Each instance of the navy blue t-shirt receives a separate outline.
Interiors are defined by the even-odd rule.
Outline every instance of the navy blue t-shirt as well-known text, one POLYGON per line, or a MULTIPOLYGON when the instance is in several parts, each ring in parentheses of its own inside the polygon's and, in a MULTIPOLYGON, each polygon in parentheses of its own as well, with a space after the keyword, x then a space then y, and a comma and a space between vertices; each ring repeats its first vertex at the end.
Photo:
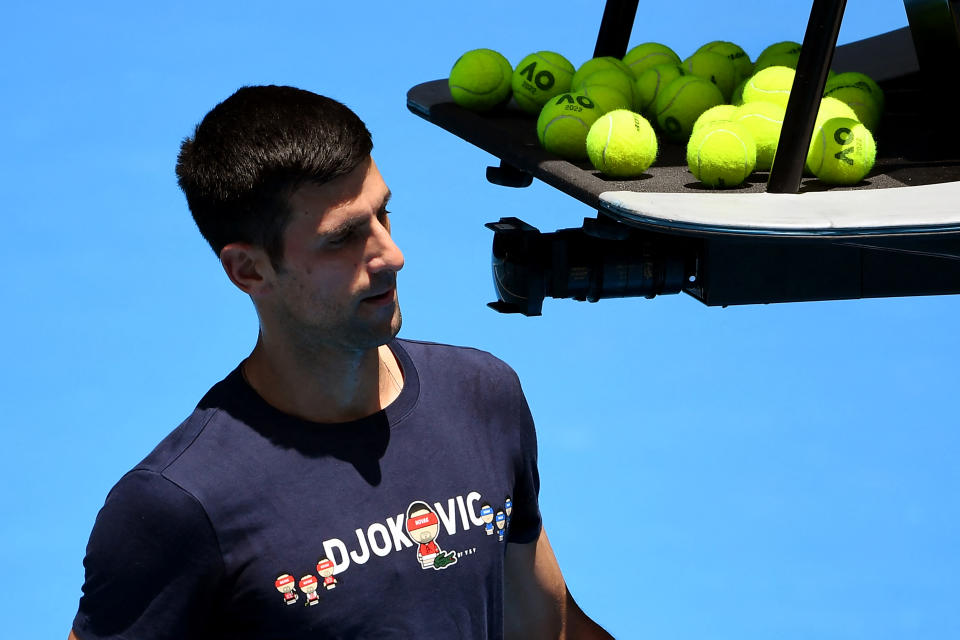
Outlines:
POLYGON ((398 398, 384 410, 352 423, 316 424, 285 415, 266 403, 235 370, 206 394, 192 415, 113 488, 97 518, 84 559, 86 578, 74 629, 80 640, 177 638, 287 639, 306 638, 499 638, 503 632, 503 568, 506 543, 532 543, 540 532, 535 432, 517 376, 507 365, 486 353, 472 349, 397 339, 390 345, 404 371, 404 386, 398 398))

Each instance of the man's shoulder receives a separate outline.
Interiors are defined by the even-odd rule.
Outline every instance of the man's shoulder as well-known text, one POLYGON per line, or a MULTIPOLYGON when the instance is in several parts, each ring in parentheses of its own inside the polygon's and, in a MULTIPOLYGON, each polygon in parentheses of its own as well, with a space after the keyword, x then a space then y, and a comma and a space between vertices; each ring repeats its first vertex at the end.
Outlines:
POLYGON ((215 384, 205 393, 199 403, 186 418, 163 438, 146 457, 141 460, 132 470, 149 471, 166 476, 169 468, 185 455, 188 451, 195 450, 197 446, 211 429, 216 430, 215 425, 221 422, 233 420, 230 412, 224 410, 225 406, 221 400, 230 396, 231 374, 215 384))
POLYGON ((170 432, 141 460, 127 473, 147 472, 170 479, 170 469, 191 450, 195 448, 198 441, 211 421, 217 414, 216 409, 204 409, 196 408, 191 415, 170 432))
POLYGON ((399 345, 407 351, 423 388, 436 391, 441 390, 450 397, 472 398, 486 402, 493 396, 503 401, 509 398, 522 398, 523 394, 519 377, 512 367, 499 358, 484 350, 472 347, 451 345, 419 340, 401 340, 399 345))
POLYGON ((407 351, 418 368, 423 365, 432 366, 441 366, 448 371, 450 367, 461 368, 465 371, 474 373, 478 372, 488 375, 492 373, 497 373, 511 377, 516 377, 514 370, 505 362, 493 354, 475 347, 453 345, 423 340, 403 339, 396 340, 407 351))

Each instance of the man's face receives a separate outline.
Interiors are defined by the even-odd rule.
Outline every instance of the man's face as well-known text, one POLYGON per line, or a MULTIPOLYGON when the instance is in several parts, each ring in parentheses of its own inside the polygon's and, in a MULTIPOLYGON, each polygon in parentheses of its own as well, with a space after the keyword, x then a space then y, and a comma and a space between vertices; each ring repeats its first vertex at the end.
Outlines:
POLYGON ((281 330, 298 343, 339 349, 362 350, 385 344, 400 330, 401 318, 396 289, 396 275, 404 263, 403 255, 392 239, 386 206, 390 192, 371 157, 350 173, 322 186, 304 185, 290 197, 291 214, 283 236, 284 250, 281 268, 274 273, 266 308, 275 325, 264 330, 281 330))

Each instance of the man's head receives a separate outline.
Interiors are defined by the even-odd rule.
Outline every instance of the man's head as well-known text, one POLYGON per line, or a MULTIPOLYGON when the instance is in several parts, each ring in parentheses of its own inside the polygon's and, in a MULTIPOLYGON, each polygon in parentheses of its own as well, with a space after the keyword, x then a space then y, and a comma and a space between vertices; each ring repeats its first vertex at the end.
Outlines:
POLYGON ((391 238, 387 204, 391 194, 370 154, 372 144, 366 127, 353 112, 337 102, 293 87, 245 87, 212 110, 198 126, 194 138, 184 141, 176 170, 199 228, 219 256, 227 274, 236 286, 251 296, 260 317, 262 338, 290 344, 299 354, 328 348, 362 350, 387 343, 400 329, 401 317, 396 295, 396 272, 403 267, 403 256, 391 238))
POLYGON ((369 131, 356 114, 335 100, 296 88, 283 86, 252 86, 242 88, 210 111, 196 128, 193 136, 182 143, 176 169, 178 180, 200 232, 219 256, 225 245, 236 242, 247 243, 264 249, 275 266, 280 266, 283 256, 282 232, 290 216, 289 197, 304 184, 322 185, 351 172, 370 156, 372 141, 369 131))

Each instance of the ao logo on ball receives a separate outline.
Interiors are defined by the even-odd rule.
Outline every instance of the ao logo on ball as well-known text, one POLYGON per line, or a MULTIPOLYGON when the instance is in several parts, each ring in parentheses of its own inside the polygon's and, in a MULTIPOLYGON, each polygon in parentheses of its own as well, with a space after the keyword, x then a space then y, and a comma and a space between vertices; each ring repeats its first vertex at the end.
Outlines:
POLYGON ((525 77, 528 81, 532 82, 541 90, 546 91, 550 89, 554 86, 556 81, 554 76, 549 70, 543 70, 536 72, 537 63, 533 62, 518 71, 519 74, 525 77))
POLYGON ((807 155, 807 166, 816 177, 829 184, 855 184, 864 178, 873 167, 876 157, 876 143, 868 128, 856 119, 845 117, 827 119, 815 133, 807 155))
POLYGON ((560 96, 554 104, 560 106, 565 104, 564 109, 567 110, 580 111, 583 109, 594 109, 595 105, 591 99, 584 95, 576 95, 567 93, 560 96))
POLYGON ((856 162, 849 156, 854 150, 853 146, 842 147, 848 142, 852 134, 852 130, 844 127, 836 129, 833 136, 835 141, 842 148, 838 152, 834 154, 835 158, 852 166, 856 162))
POLYGON ((537 122, 537 132, 540 143, 547 150, 567 159, 587 159, 586 138, 591 126, 602 114, 592 99, 581 93, 564 93, 551 99, 540 112, 537 122))
POLYGON ((551 98, 569 90, 575 69, 572 64, 560 54, 550 51, 540 51, 526 56, 517 66, 513 73, 511 83, 515 101, 524 110, 531 114, 538 113, 551 98))

